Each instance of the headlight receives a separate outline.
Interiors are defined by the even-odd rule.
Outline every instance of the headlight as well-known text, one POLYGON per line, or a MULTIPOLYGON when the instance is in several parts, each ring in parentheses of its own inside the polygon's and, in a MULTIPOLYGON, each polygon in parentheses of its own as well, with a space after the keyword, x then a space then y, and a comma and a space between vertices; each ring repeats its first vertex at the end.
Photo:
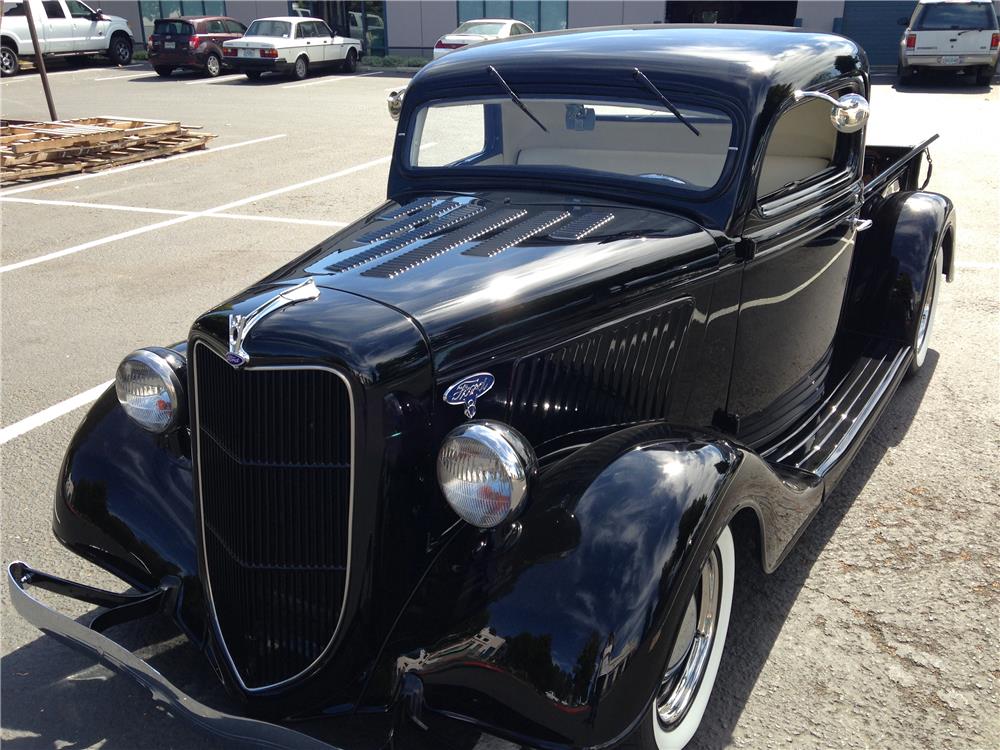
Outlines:
POLYGON ((477 421, 463 424, 448 434, 438 455, 437 466, 438 479, 446 499, 456 513, 464 520, 480 528, 491 528, 516 515, 525 500, 529 479, 535 471, 535 456, 526 439, 509 426, 494 422, 477 421))
POLYGON ((144 429, 157 433, 164 433, 177 425, 183 416, 185 400, 182 381, 178 373, 184 366, 183 359, 175 352, 165 349, 140 349, 127 356, 118 367, 115 380, 115 386, 118 399, 126 414, 144 429))

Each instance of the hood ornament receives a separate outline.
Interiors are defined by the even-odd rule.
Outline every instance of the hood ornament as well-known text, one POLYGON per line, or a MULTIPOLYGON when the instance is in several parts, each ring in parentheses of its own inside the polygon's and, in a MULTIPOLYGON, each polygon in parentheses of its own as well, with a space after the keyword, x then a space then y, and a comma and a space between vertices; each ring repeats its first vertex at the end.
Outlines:
POLYGON ((266 316, 282 308, 300 302, 316 299, 321 294, 313 278, 290 288, 285 289, 246 315, 231 313, 229 317, 229 351, 224 359, 231 365, 238 368, 246 364, 250 358, 243 348, 243 344, 251 329, 266 316))
POLYGON ((494 376, 487 372, 480 372, 466 377, 452 384, 446 389, 443 397, 445 402, 451 405, 465 405, 464 415, 471 420, 476 415, 476 400, 491 390, 495 382, 494 376))

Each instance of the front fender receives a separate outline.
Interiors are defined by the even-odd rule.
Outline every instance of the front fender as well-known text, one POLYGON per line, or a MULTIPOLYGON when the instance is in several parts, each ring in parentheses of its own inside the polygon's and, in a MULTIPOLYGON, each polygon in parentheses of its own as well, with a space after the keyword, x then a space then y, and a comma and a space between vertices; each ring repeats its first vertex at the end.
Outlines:
POLYGON ((187 633, 199 643, 203 638, 204 618, 198 574, 191 464, 186 434, 179 432, 159 437, 140 428, 121 410, 113 385, 97 400, 72 438, 62 465, 54 497, 53 531, 58 540, 70 549, 143 590, 153 589, 167 576, 175 576, 183 581, 180 614, 187 633))
POLYGON ((656 424, 630 428, 593 443, 545 470, 531 494, 529 511, 507 531, 489 534, 464 526, 441 553, 408 604, 385 648, 369 695, 417 677, 421 681, 423 711, 461 719, 515 741, 542 747, 598 747, 624 737, 644 714, 657 686, 683 611, 697 581, 700 562, 732 515, 745 506, 754 507, 763 526, 784 521, 785 535, 765 534, 765 555, 775 564, 818 504, 823 488, 784 482, 755 455, 720 438, 656 424), (781 512, 775 513, 770 500, 781 496, 781 512))

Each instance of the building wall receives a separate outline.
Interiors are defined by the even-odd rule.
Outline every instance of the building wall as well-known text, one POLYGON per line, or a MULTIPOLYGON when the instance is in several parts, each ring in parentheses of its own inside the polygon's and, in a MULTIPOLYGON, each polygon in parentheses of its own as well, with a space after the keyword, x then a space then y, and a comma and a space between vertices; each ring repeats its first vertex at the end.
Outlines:
MULTIPOLYGON (((288 0, 227 0, 225 7, 227 15, 247 25, 256 18, 288 15, 288 0)), ((89 3, 92 7, 100 6, 104 13, 125 18, 133 32, 137 48, 145 48, 146 36, 143 29, 140 7, 138 0, 95 0, 89 3)))
POLYGON ((453 0, 424 0, 417 2, 410 0, 386 0, 386 26, 390 54, 410 56, 430 56, 433 46, 439 37, 455 29, 458 24, 457 2, 453 0))
POLYGON ((804 2, 800 0, 797 5, 796 17, 796 24, 807 31, 822 32, 828 32, 833 30, 835 21, 843 16, 845 0, 811 0, 804 2))

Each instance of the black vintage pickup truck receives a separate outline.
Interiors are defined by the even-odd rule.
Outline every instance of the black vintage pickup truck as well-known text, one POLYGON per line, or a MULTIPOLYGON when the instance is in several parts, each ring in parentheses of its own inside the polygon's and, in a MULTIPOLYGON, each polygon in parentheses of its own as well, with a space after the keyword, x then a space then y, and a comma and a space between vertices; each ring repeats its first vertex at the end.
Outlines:
POLYGON ((895 390, 924 363, 940 284, 954 269, 956 225, 951 201, 918 185, 926 142, 912 149, 864 146, 870 82, 864 52, 841 36, 777 30, 656 26, 559 32, 469 48, 427 66, 389 104, 398 119, 386 204, 195 321, 185 343, 131 353, 72 441, 57 485, 53 532, 70 550, 123 578, 137 593, 108 593, 50 576, 19 562, 9 565, 10 596, 24 618, 137 678, 172 709, 223 735, 273 746, 327 747, 348 720, 372 727, 380 747, 447 747, 483 730, 535 748, 679 748, 689 741, 703 717, 730 625, 735 544, 758 544, 764 569, 776 568, 844 472, 895 390), (186 696, 154 668, 101 633, 111 625, 158 613, 175 619, 243 708, 225 713, 186 696), (62 616, 31 596, 34 586, 102 607, 89 627, 62 616))

